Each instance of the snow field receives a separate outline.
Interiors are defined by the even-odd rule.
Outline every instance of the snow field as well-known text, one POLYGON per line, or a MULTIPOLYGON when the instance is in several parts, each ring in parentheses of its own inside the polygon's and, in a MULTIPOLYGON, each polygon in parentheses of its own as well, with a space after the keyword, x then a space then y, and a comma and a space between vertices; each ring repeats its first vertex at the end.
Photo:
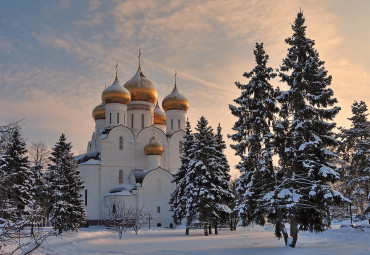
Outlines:
POLYGON ((320 234, 304 232, 300 232, 298 242, 296 248, 285 247, 283 240, 279 240, 274 237, 273 228, 270 224, 263 227, 256 226, 251 228, 240 228, 236 231, 232 232, 227 229, 221 229, 218 235, 204 236, 202 229, 195 230, 191 230, 189 236, 185 236, 185 229, 179 228, 174 230, 168 229, 144 229, 137 235, 132 231, 125 232, 121 240, 118 238, 118 234, 103 227, 99 227, 81 228, 78 233, 74 232, 66 232, 62 238, 60 237, 49 239, 48 246, 53 251, 58 254, 103 254, 107 255, 114 254, 192 254, 202 255, 210 254, 214 255, 235 254, 262 255, 266 254, 283 255, 287 255, 291 254, 298 255, 314 255, 318 254, 333 255, 366 255, 370 254, 370 229, 368 225, 365 225, 364 231, 351 228, 347 223, 346 227, 342 227, 338 224, 331 229, 320 234))

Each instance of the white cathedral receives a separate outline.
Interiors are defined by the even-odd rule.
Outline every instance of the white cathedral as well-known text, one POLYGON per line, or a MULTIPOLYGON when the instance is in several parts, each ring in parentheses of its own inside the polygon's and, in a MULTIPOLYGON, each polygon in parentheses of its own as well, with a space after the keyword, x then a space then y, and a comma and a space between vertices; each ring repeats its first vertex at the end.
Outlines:
POLYGON ((168 202, 177 184, 171 182, 173 174, 177 172, 181 164, 182 143, 185 132, 186 113, 189 107, 189 100, 178 91, 176 80, 176 72, 173 91, 164 98, 162 102, 163 111, 158 105, 158 92, 155 84, 145 77, 141 69, 139 53, 139 66, 135 75, 122 86, 117 75, 112 85, 104 89, 101 96, 102 102, 91 111, 95 122, 95 129, 87 147, 87 153, 77 156, 79 163, 78 168, 85 184, 84 200, 87 216, 86 220, 91 225, 101 224, 107 217, 107 201, 112 199, 134 208, 142 208, 146 215, 144 224, 150 224, 155 227, 173 227, 173 222, 168 202))

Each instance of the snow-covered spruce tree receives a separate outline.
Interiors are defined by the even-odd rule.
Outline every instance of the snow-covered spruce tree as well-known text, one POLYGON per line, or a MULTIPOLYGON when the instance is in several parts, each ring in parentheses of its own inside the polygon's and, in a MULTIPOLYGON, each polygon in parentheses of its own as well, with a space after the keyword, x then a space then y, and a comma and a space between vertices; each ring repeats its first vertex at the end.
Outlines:
POLYGON ((214 155, 216 160, 216 164, 213 168, 212 174, 214 178, 214 184, 219 188, 216 190, 215 199, 216 204, 215 211, 215 215, 213 219, 213 224, 215 228, 215 234, 218 234, 217 223, 224 223, 229 220, 230 215, 232 212, 229 206, 235 199, 230 186, 230 167, 227 160, 224 150, 226 147, 225 141, 224 143, 222 132, 221 134, 222 129, 219 122, 217 129, 217 133, 215 135, 215 142, 214 146, 216 150, 216 154, 214 155))
POLYGON ((232 129, 237 133, 229 136, 236 144, 230 145, 241 159, 237 167, 242 174, 237 182, 237 190, 240 194, 240 199, 238 202, 237 208, 244 225, 255 223, 265 225, 265 217, 270 210, 276 210, 270 204, 270 198, 264 196, 275 189, 276 182, 272 157, 273 157, 273 138, 272 129, 274 122, 274 114, 278 112, 274 95, 274 90, 270 82, 277 74, 273 72, 273 68, 267 66, 267 62, 270 57, 264 52, 263 43, 257 43, 254 52, 256 65, 252 71, 243 74, 250 81, 246 85, 236 82, 236 86, 242 91, 240 96, 234 101, 238 106, 230 105, 229 107, 233 115, 239 118, 232 129))
POLYGON ((337 142, 332 131, 335 126, 333 119, 341 109, 333 105, 338 102, 333 96, 333 91, 328 87, 331 83, 332 76, 328 76, 324 66, 324 61, 319 60, 319 54, 314 48, 314 41, 306 37, 306 29, 304 15, 300 10, 292 26, 293 35, 285 40, 290 47, 279 71, 279 77, 288 87, 288 91, 279 91, 278 100, 281 104, 280 115, 282 119, 277 125, 277 150, 280 157, 279 182, 274 198, 279 199, 279 207, 283 208, 282 220, 290 222, 290 235, 293 240, 288 240, 291 247, 295 247, 298 237, 298 230, 314 232, 323 232, 330 224, 329 205, 334 202, 339 203, 347 200, 340 193, 333 190, 328 184, 339 179, 337 168, 332 162, 337 156, 331 149, 337 142))
MULTIPOLYGON (((193 143, 194 139, 191 128, 190 123, 187 119, 185 131, 184 141, 181 146, 182 146, 181 165, 178 171, 174 176, 173 182, 177 183, 175 191, 171 194, 170 203, 172 214, 175 224, 179 225, 184 217, 186 208, 186 197, 184 193, 186 184, 186 175, 189 163, 191 158, 190 157, 191 150, 193 143)), ((186 231, 186 235, 190 234, 189 233, 189 226, 187 225, 186 231)))
POLYGON ((359 213, 363 213, 370 204, 369 192, 370 186, 370 123, 367 118, 368 114, 368 109, 366 103, 362 101, 360 102, 355 101, 352 106, 352 112, 353 116, 348 119, 352 122, 350 129, 340 128, 341 133, 338 135, 341 141, 339 148, 339 152, 343 163, 342 172, 342 179, 343 183, 341 185, 345 193, 351 200, 353 205, 354 203, 358 209, 359 213))
MULTIPOLYGON (((190 158, 186 175, 186 182, 184 192, 184 197, 186 198, 185 213, 186 211, 185 217, 187 221, 187 226, 190 226, 198 221, 204 224, 205 235, 208 235, 208 225, 218 216, 217 213, 221 205, 220 206, 221 197, 225 191, 218 185, 217 180, 218 177, 216 168, 218 165, 218 160, 215 156, 219 154, 215 146, 215 139, 213 129, 208 125, 208 121, 202 116, 197 124, 194 142, 190 151, 189 159, 190 158)), ((228 207, 224 205, 226 209, 228 207)))
POLYGON ((57 230, 59 234, 68 230, 77 230, 84 223, 84 219, 86 215, 81 198, 82 194, 80 192, 84 187, 82 180, 77 169, 77 164, 72 152, 71 151, 71 143, 67 143, 64 133, 62 134, 59 140, 54 147, 50 159, 51 163, 49 164, 47 177, 49 185, 48 189, 51 203, 50 214, 50 220, 53 227, 57 230))
POLYGON ((21 220, 27 213, 27 209, 26 207, 30 205, 32 199, 31 182, 31 176, 28 158, 26 155, 27 152, 26 145, 21 135, 18 127, 9 133, 8 141, 5 145, 4 153, 2 156, 2 164, 1 168, 3 176, 1 188, 4 190, 5 194, 3 199, 5 203, 1 206, 4 206, 2 211, 4 214, 0 217, 14 221, 21 220))

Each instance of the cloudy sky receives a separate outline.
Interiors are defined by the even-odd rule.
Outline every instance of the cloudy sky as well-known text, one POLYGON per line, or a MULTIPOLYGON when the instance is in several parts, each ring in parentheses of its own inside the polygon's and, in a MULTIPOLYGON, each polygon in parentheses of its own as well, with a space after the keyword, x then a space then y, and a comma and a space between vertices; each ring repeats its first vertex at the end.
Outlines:
MULTIPOLYGON (((340 126, 349 126, 347 119, 351 114, 350 107, 354 100, 363 100, 370 104, 369 80, 370 62, 370 14, 370 1, 365 0, 349 1, 345 0, 311 1, 226 0, 202 1, 189 0, 77 1, 9 1, 0 1, 0 124, 24 119, 23 132, 28 142, 43 141, 52 147, 63 132, 72 143, 76 153, 84 151, 95 127, 90 111, 99 103, 102 90, 113 82, 115 73, 115 62, 119 63, 119 77, 122 83, 130 79, 136 71, 138 48, 142 50, 142 68, 145 75, 157 85, 160 101, 172 91, 174 70, 178 71, 178 85, 181 92, 190 99, 190 108, 187 115, 193 127, 203 114, 214 128, 220 121, 225 139, 235 121, 227 108, 240 93, 234 85, 234 81, 247 82, 241 74, 254 68, 253 48, 256 42, 263 42, 270 57, 269 65, 278 68, 286 54, 287 46, 283 40, 292 35, 291 25, 301 7, 306 18, 307 36, 316 41, 316 47, 329 73, 333 78, 332 87, 342 109, 336 120, 340 126)), ((226 152, 232 168, 238 161, 229 148, 226 152)), ((274 85, 279 86, 279 80, 275 78, 274 85)))

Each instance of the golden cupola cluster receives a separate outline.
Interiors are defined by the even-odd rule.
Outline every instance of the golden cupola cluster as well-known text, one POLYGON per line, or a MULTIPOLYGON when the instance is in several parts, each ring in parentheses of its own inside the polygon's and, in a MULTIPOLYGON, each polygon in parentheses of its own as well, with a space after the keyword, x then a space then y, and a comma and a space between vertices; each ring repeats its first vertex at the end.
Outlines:
POLYGON ((165 125, 166 125, 166 116, 165 112, 161 109, 158 103, 158 100, 156 104, 156 105, 153 111, 154 115, 154 124, 165 125))
POLYGON ((176 78, 177 73, 175 71, 175 82, 173 91, 168 95, 166 96, 162 102, 162 106, 164 111, 173 110, 181 110, 186 112, 187 111, 189 107, 189 103, 188 99, 179 92, 177 87, 176 78))
POLYGON ((157 155, 161 156, 162 155, 164 150, 162 146, 158 143, 154 135, 153 136, 148 144, 144 147, 144 151, 146 155, 157 155))
POLYGON ((102 103, 98 105, 93 109, 92 114, 92 115, 95 121, 96 120, 105 119, 105 110, 104 103, 102 103))
POLYGON ((131 95, 129 91, 121 85, 118 79, 117 70, 115 80, 112 85, 104 89, 102 93, 102 101, 104 104, 111 103, 118 103, 128 105, 131 101, 131 95))

